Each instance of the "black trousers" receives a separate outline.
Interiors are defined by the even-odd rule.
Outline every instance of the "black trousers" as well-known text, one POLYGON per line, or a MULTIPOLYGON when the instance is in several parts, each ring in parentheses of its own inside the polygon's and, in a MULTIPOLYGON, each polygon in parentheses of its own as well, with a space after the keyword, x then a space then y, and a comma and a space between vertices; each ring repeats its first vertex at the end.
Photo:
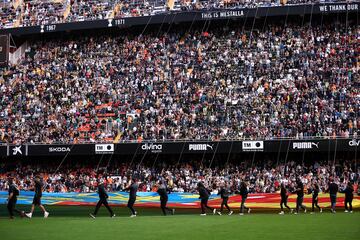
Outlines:
POLYGON ((130 198, 128 202, 127 206, 131 211, 133 215, 136 215, 136 212, 134 208, 133 207, 136 200, 136 198, 130 198))
POLYGON ((99 209, 100 209, 101 205, 104 205, 107 209, 112 217, 113 215, 114 214, 112 210, 108 204, 107 199, 105 198, 100 198, 100 199, 97 204, 95 209, 94 214, 95 215, 97 214, 99 209))
POLYGON ((160 206, 162 211, 164 215, 166 215, 166 211, 171 212, 172 212, 172 209, 171 209, 167 207, 166 207, 168 200, 168 196, 161 196, 160 199, 160 204, 161 202, 160 206))
POLYGON ((242 196, 242 199, 240 207, 240 213, 244 213, 244 209, 248 210, 249 208, 245 206, 245 202, 247 198, 247 197, 242 196))
POLYGON ((335 211, 336 205, 337 196, 335 195, 330 195, 331 204, 331 208, 334 212, 335 211))
POLYGON ((316 198, 312 198, 312 212, 314 212, 314 207, 316 206, 320 211, 321 208, 318 204, 318 199, 316 198))
POLYGON ((353 211, 352 210, 352 205, 353 197, 349 198, 345 198, 345 210, 353 211), (349 208, 348 206, 349 203, 349 208))
POLYGON ((229 212, 231 211, 230 207, 228 205, 228 197, 226 197, 222 199, 221 208, 220 207, 220 212, 222 212, 224 207, 225 206, 229 212))
POLYGON ((17 198, 16 197, 12 197, 14 198, 10 199, 7 205, 7 207, 10 217, 13 217, 14 216, 14 212, 18 213, 20 215, 23 213, 17 209, 16 210, 16 206, 17 198))
POLYGON ((202 214, 205 214, 205 210, 206 208, 212 211, 215 209, 207 205, 208 201, 208 199, 201 199, 201 206, 202 214))
POLYGON ((301 197, 297 197, 296 208, 296 212, 298 213, 300 208, 303 208, 301 209, 306 210, 306 208, 303 204, 303 196, 301 197))
POLYGON ((288 203, 288 197, 284 198, 281 198, 280 207, 281 207, 281 211, 283 211, 283 207, 284 205, 287 209, 291 210, 292 209, 288 206, 287 201, 288 203))

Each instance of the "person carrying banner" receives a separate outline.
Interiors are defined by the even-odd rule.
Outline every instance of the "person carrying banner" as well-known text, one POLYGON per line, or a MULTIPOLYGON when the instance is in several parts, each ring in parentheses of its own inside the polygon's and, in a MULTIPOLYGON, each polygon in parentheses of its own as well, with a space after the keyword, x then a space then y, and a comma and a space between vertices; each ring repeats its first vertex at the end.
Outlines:
POLYGON ((129 191, 129 198, 127 206, 131 211, 132 215, 129 217, 136 217, 137 215, 137 213, 133 207, 136 200, 136 194, 139 186, 137 182, 137 179, 131 179, 129 185, 123 190, 128 191, 129 191))
POLYGON ((331 177, 328 189, 330 197, 331 205, 331 212, 335 214, 336 212, 336 204, 337 198, 338 186, 334 181, 333 177, 331 177))
POLYGON ((233 213, 233 212, 228 205, 228 200, 231 193, 228 182, 225 182, 218 193, 218 195, 220 195, 222 199, 222 201, 220 211, 217 211, 218 215, 222 215, 222 213, 224 206, 226 207, 228 211, 228 215, 232 215, 233 213))
POLYGON ((168 201, 168 195, 169 191, 167 188, 166 184, 164 180, 160 180, 157 192, 160 196, 160 206, 162 211, 165 217, 167 215, 166 212, 167 211, 173 215, 174 215, 175 211, 175 209, 171 209, 166 206, 168 201))
POLYGON ((95 210, 93 214, 92 213, 88 214, 91 215, 89 216, 95 219, 99 209, 100 209, 101 205, 104 205, 109 212, 110 213, 110 217, 114 218, 116 216, 109 205, 107 200, 109 197, 105 189, 104 182, 104 181, 102 178, 98 183, 98 190, 99 200, 95 208, 95 210))
POLYGON ((9 185, 8 195, 7 204, 7 208, 9 213, 10 219, 13 219, 14 217, 14 212, 16 212, 22 217, 24 217, 24 211, 19 211, 21 210, 16 209, 17 197, 17 195, 18 197, 20 192, 16 184, 16 178, 9 177, 11 178, 8 179, 9 185))
POLYGON ((351 182, 349 181, 344 191, 343 191, 345 194, 345 212, 348 213, 353 213, 352 206, 353 196, 354 188, 351 182), (348 206, 349 204, 349 208, 348 206))
POLYGON ((46 211, 45 207, 41 204, 41 200, 43 187, 43 183, 40 178, 39 176, 36 176, 34 180, 34 187, 33 189, 35 193, 32 204, 30 212, 25 214, 28 218, 32 218, 32 215, 34 211, 35 207, 35 206, 39 206, 41 210, 42 210, 44 214, 44 218, 46 218, 49 216, 49 212, 46 211))
POLYGON ((210 192, 209 190, 205 188, 204 184, 201 182, 199 182, 197 186, 198 188, 199 196, 200 194, 199 199, 201 199, 201 216, 206 216, 205 208, 206 210, 206 208, 212 211, 214 215, 216 213, 216 209, 209 206, 208 205, 208 200, 210 196, 210 192))
POLYGON ((251 211, 251 209, 245 206, 245 202, 248 196, 248 189, 245 181, 242 181, 240 185, 240 190, 239 192, 242 198, 240 208, 240 213, 238 214, 243 215, 244 215, 244 210, 247 210, 248 213, 252 212, 251 211))
POLYGON ((316 183, 315 182, 312 186, 311 190, 310 188, 310 192, 312 195, 312 210, 310 214, 314 214, 315 213, 314 209, 315 211, 315 205, 318 208, 320 213, 322 213, 322 209, 318 204, 318 195, 320 191, 319 185, 316 183))
POLYGON ((297 214, 299 213, 299 209, 302 208, 304 211, 305 214, 307 211, 306 207, 307 206, 303 205, 304 193, 304 186, 302 182, 298 177, 296 181, 297 182, 296 193, 297 193, 296 210, 295 214, 297 214))
POLYGON ((294 210, 290 208, 287 203, 288 201, 288 192, 286 188, 284 183, 281 183, 281 191, 280 189, 281 203, 280 201, 281 212, 278 214, 283 215, 284 213, 283 208, 283 204, 290 212, 291 214, 293 211, 294 210))

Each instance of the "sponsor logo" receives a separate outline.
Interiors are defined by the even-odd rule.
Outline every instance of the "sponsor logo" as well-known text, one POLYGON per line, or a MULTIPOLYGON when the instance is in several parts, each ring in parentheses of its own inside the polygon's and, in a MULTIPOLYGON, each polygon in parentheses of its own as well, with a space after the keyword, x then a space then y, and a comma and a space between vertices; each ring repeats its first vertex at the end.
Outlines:
POLYGON ((293 142, 293 149, 310 149, 317 148, 318 150, 319 146, 319 142, 315 143, 316 142, 293 142))
POLYGON ((245 151, 264 151, 264 145, 263 141, 243 141, 242 144, 242 150, 245 151))
POLYGON ((50 154, 52 152, 69 152, 71 151, 70 147, 50 147, 49 150, 50 154))
POLYGON ((110 154, 114 153, 114 144, 96 144, 95 147, 95 154, 110 154))
POLYGON ((13 155, 17 155, 19 153, 21 156, 22 154, 21 146, 16 146, 11 150, 13 151, 13 155))
POLYGON ((348 145, 349 143, 349 146, 354 147, 356 147, 360 146, 360 140, 352 139, 353 140, 349 141, 348 145))
POLYGON ((189 151, 207 151, 209 149, 213 150, 213 146, 209 144, 189 144, 189 151))
POLYGON ((158 153, 162 152, 162 146, 163 148, 162 144, 156 144, 150 143, 152 144, 145 143, 147 144, 142 144, 141 147, 142 150, 147 151, 151 151, 153 153, 158 153))

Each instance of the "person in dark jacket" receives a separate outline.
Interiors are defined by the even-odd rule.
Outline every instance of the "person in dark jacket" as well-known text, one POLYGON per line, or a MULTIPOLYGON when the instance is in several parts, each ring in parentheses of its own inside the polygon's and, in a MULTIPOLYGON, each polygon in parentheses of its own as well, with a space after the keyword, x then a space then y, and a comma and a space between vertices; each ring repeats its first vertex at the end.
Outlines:
POLYGON ((233 212, 228 205, 228 201, 230 194, 231 196, 231 191, 228 183, 226 181, 224 185, 223 185, 218 193, 218 195, 220 195, 222 199, 222 201, 220 211, 218 211, 216 212, 220 215, 222 215, 222 213, 224 206, 226 207, 228 211, 228 215, 232 215, 233 213, 233 212))
POLYGON ((353 184, 349 181, 347 185, 347 186, 343 192, 345 193, 345 210, 346 214, 348 212, 353 213, 352 208, 353 195, 354 189, 353 184), (348 206, 349 204, 349 208, 348 206))
POLYGON ((213 213, 214 214, 216 213, 216 209, 209 206, 207 205, 210 194, 210 191, 207 189, 205 187, 202 182, 199 182, 198 185, 198 191, 200 196, 199 199, 201 199, 201 216, 206 216, 205 208, 210 209, 213 213))
POLYGON ((166 216, 166 211, 170 212, 173 216, 175 212, 175 209, 171 209, 166 206, 168 201, 168 196, 169 190, 167 188, 165 181, 161 180, 159 183, 158 189, 157 192, 160 196, 160 206, 164 215, 166 216))
POLYGON ((41 210, 42 210, 44 214, 44 218, 46 218, 49 216, 49 212, 47 212, 45 208, 41 203, 42 191, 43 187, 43 183, 40 178, 40 176, 36 176, 34 180, 34 192, 35 192, 32 204, 31 210, 30 212, 25 214, 28 218, 32 218, 32 215, 34 211, 35 207, 35 206, 39 206, 41 210))
POLYGON ((115 217, 115 215, 112 210, 110 206, 109 207, 107 199, 109 198, 109 197, 105 189, 104 182, 105 181, 101 180, 98 185, 98 190, 99 200, 96 206, 95 210, 93 214, 90 213, 90 215, 92 218, 96 218, 96 216, 102 204, 106 207, 110 214, 110 217, 115 217))
POLYGON ((7 208, 9 213, 10 219, 13 219, 14 217, 14 212, 16 212, 22 217, 24 217, 24 211, 19 211, 21 210, 16 209, 17 197, 17 195, 18 197, 20 192, 16 184, 16 178, 9 178, 8 183, 9 181, 8 199, 7 208))
POLYGON ((304 211, 305 214, 307 211, 306 207, 307 206, 303 205, 304 193, 304 186, 301 180, 299 178, 296 180, 297 184, 296 191, 297 195, 296 210, 295 214, 297 214, 299 213, 299 209, 302 208, 304 211))
POLYGON ((132 215, 129 217, 136 217, 137 215, 137 211, 133 208, 134 204, 135 204, 137 191, 139 186, 137 182, 137 179, 132 179, 127 187, 127 188, 123 189, 126 191, 129 191, 129 198, 127 206, 131 211, 132 215))
POLYGON ((336 204, 338 188, 338 185, 334 182, 333 178, 330 178, 330 181, 328 189, 330 195, 331 205, 331 211, 332 213, 336 213, 336 204))
POLYGON ((245 206, 245 202, 248 196, 248 189, 246 184, 243 180, 243 182, 241 182, 240 187, 240 191, 239 191, 242 198, 240 209, 240 215, 244 215, 244 208, 249 214, 251 211, 251 209, 245 206))
POLYGON ((310 188, 310 192, 312 195, 312 210, 310 214, 314 214, 315 206, 318 208, 320 213, 322 213, 322 209, 318 204, 318 195, 320 191, 319 185, 316 183, 315 182, 312 186, 311 190, 310 188))
POLYGON ((288 201, 288 192, 286 188, 284 183, 282 183, 281 186, 280 194, 281 198, 280 206, 281 208, 281 212, 278 214, 283 215, 284 213, 283 208, 283 204, 292 214, 293 210, 293 209, 290 208, 287 203, 288 201))

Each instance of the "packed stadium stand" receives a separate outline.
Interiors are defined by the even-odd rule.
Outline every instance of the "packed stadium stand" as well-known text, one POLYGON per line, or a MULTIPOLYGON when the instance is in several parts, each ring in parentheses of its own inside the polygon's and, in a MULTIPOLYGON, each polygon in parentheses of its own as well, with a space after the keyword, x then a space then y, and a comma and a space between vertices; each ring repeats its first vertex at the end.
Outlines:
POLYGON ((62 23, 71 22, 76 22, 90 20, 120 18, 156 15, 171 12, 204 10, 225 9, 250 8, 277 6, 286 6, 304 4, 347 2, 342 0, 259 0, 197 0, 193 1, 179 0, 113 0, 109 1, 99 0, 47 0, 43 1, 37 0, 33 1, 25 0, 6 0, 1 3, 1 19, 0 28, 10 28, 62 23))
POLYGON ((240 26, 217 27, 205 30, 200 27, 189 31, 185 28, 167 32, 154 32, 142 35, 123 34, 92 36, 76 39, 32 42, 30 53, 19 65, 1 70, 0 142, 15 143, 74 143, 104 141, 123 141, 205 139, 214 140, 227 139, 292 137, 297 138, 335 136, 357 138, 359 129, 359 86, 358 37, 359 27, 355 25, 316 25, 311 27, 288 23, 285 27, 273 24, 249 31, 240 26))

